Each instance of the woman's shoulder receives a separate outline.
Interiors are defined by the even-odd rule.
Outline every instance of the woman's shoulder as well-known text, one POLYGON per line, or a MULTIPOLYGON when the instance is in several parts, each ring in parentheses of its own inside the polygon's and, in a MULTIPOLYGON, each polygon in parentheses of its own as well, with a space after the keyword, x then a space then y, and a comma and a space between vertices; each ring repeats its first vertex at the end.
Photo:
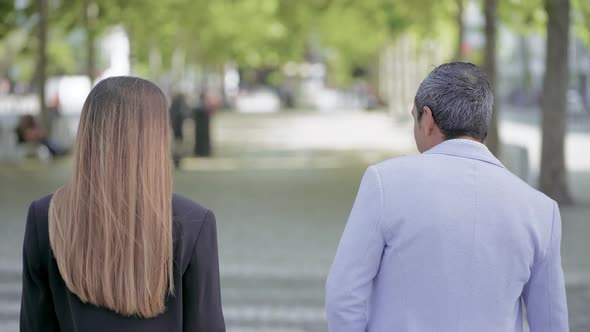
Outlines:
POLYGON ((210 211, 190 198, 174 193, 173 195, 172 204, 173 212, 175 217, 190 217, 190 219, 203 219, 210 211))
POLYGON ((214 226, 215 220, 211 211, 189 198, 174 193, 172 202, 173 212, 174 231, 175 247, 181 250, 175 254, 180 255, 177 259, 181 262, 181 271, 185 271, 191 258, 193 249, 196 244, 200 233, 208 226, 214 226))
POLYGON ((213 212, 189 198, 177 194, 173 194, 172 206, 173 210, 174 220, 180 224, 185 232, 197 233, 204 222, 211 218, 213 212))
MULTIPOLYGON (((49 194, 31 202, 28 212, 25 229, 24 247, 30 255, 43 257, 42 252, 46 252, 49 247, 48 217, 50 204, 53 194, 49 194)), ((33 257, 29 257, 29 259, 36 259, 33 257)))
MULTIPOLYGON (((177 219, 182 219, 183 221, 191 223, 203 221, 211 211, 189 198, 177 194, 173 194, 172 205, 174 216, 177 219)), ((29 209, 35 219, 46 219, 48 215, 49 209, 53 195, 53 193, 51 193, 31 202, 29 209)))
POLYGON ((29 207, 29 217, 28 215, 30 221, 34 221, 38 228, 47 228, 47 222, 51 200, 53 196, 53 193, 44 196, 38 199, 32 201, 29 207))
POLYGON ((35 212, 39 212, 40 213, 45 212, 46 214, 49 209, 50 203, 53 196, 53 192, 35 200, 31 202, 31 207, 35 209, 35 212))

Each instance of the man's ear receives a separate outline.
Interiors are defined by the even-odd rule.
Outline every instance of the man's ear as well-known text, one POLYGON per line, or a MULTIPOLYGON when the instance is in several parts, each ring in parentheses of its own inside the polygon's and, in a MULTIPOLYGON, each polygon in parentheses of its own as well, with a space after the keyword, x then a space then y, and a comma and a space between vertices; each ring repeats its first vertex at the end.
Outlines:
POLYGON ((432 111, 428 106, 424 106, 422 110, 422 120, 421 118, 422 125, 422 129, 427 136, 431 135, 435 130, 436 126, 436 125, 432 111))

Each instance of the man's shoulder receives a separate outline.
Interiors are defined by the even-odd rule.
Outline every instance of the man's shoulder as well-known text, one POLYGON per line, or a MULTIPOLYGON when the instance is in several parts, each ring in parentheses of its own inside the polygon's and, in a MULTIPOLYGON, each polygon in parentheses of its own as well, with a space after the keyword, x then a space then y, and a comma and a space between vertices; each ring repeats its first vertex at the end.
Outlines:
POLYGON ((395 175, 403 175, 408 172, 414 172, 418 169, 422 167, 428 167, 429 164, 425 161, 423 155, 418 154, 414 155, 405 155, 389 159, 375 164, 370 166, 377 170, 380 175, 384 174, 395 175))
POLYGON ((512 187, 514 191, 514 196, 519 198, 521 201, 525 201, 540 211, 544 211, 545 214, 552 215, 554 207, 558 204, 551 198, 544 193, 537 189, 533 187, 529 184, 512 173, 508 171, 507 172, 512 179, 512 187))
MULTIPOLYGON (((425 154, 417 154, 413 155, 406 155, 386 160, 370 166, 375 169, 381 178, 398 179, 407 179, 413 176, 429 174, 428 170, 435 169, 440 170, 444 161, 448 157, 439 155, 425 154), (437 161, 432 159, 437 157, 437 161)), ((532 202, 547 206, 553 206, 554 202, 552 199, 512 173, 508 169, 496 167, 483 167, 479 170, 486 173, 485 176, 490 179, 494 179, 494 182, 499 183, 517 192, 524 198, 532 202)))

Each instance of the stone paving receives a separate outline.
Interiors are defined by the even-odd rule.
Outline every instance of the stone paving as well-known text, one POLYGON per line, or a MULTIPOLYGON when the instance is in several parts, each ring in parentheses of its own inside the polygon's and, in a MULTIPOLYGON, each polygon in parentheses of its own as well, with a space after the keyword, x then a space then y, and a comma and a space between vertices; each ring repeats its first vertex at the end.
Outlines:
MULTIPOLYGON (((410 124, 394 125, 386 114, 349 112, 339 114, 305 113, 289 113, 258 115, 243 115, 222 112, 215 120, 216 156, 210 159, 184 159, 180 170, 175 173, 175 190, 196 200, 213 210, 217 215, 221 266, 223 305, 229 332, 315 332, 326 331, 323 304, 325 278, 362 175, 367 165, 402 154, 414 153, 410 124)), ((67 159, 43 165, 35 161, 0 164, 0 332, 17 331, 20 294, 20 254, 26 209, 29 201, 56 189, 68 176, 72 161, 67 159)), ((573 332, 590 332, 590 266, 586 254, 590 248, 587 240, 590 232, 590 168, 587 172, 576 171, 576 181, 572 181, 575 193, 583 201, 579 206, 563 209, 564 231, 563 257, 568 285, 568 297, 573 332)))

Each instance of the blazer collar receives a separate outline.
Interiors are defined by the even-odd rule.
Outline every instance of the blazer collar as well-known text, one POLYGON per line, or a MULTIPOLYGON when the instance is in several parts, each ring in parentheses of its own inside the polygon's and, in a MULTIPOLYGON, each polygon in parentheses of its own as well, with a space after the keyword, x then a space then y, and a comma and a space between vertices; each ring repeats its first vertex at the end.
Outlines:
POLYGON ((472 140, 464 139, 451 139, 443 142, 424 152, 424 154, 439 154, 448 155, 472 159, 479 160, 505 168, 503 164, 494 156, 484 144, 472 140))

